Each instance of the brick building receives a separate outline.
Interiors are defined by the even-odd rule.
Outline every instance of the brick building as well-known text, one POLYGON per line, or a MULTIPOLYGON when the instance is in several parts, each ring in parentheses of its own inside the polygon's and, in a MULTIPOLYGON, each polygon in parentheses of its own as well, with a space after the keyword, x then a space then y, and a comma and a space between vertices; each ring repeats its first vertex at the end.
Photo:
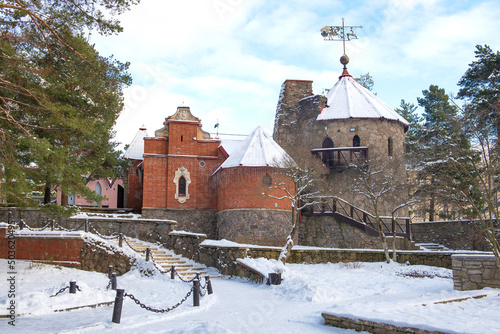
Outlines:
POLYGON ((127 185, 127 206, 141 212, 144 218, 172 219, 178 221, 178 229, 193 232, 206 233, 210 238, 227 239, 239 242, 249 242, 270 245, 280 245, 285 241, 290 229, 291 202, 287 200, 275 200, 270 197, 276 190, 269 189, 271 185, 281 182, 292 182, 280 172, 280 168, 275 167, 275 162, 290 158, 261 128, 255 129, 247 138, 237 144, 211 137, 202 127, 201 121, 191 114, 189 107, 178 107, 175 114, 166 118, 163 128, 155 131, 155 137, 147 137, 142 128, 124 155, 132 161, 132 166, 129 170, 127 185), (143 142, 141 151, 141 137, 143 142))

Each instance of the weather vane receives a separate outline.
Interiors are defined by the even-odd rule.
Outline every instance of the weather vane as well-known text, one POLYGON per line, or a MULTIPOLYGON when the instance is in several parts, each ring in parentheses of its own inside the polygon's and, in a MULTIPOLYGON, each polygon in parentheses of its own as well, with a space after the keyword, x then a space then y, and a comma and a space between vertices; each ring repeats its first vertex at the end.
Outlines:
POLYGON ((355 34, 354 29, 358 28, 362 28, 362 26, 344 26, 344 18, 342 18, 342 26, 326 26, 321 29, 321 34, 324 38, 324 40, 329 41, 343 41, 343 55, 346 56, 345 49, 345 40, 350 41, 354 39, 358 39, 357 35, 355 34))

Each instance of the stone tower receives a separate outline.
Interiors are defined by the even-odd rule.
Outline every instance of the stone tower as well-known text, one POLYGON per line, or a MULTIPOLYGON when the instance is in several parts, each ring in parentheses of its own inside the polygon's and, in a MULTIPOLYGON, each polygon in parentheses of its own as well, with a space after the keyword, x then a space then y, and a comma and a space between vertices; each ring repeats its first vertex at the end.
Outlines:
POLYGON ((324 195, 333 195, 341 197, 357 207, 373 212, 373 207, 354 191, 354 181, 360 179, 360 168, 372 167, 381 170, 396 185, 397 189, 392 196, 387 196, 379 203, 382 215, 389 215, 395 207, 405 202, 407 197, 404 138, 410 124, 379 98, 360 84, 348 73, 345 61, 343 72, 336 83, 328 92, 327 96, 319 95, 312 95, 312 81, 286 80, 282 86, 275 117, 274 140, 297 161, 299 155, 317 156, 329 171, 329 191, 324 195))

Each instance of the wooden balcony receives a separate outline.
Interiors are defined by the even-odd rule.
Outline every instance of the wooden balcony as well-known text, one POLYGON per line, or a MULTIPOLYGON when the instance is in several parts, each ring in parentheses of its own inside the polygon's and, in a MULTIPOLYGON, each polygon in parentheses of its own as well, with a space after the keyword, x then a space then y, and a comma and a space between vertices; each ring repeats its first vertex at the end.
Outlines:
POLYGON ((322 159, 326 166, 332 171, 341 171, 349 167, 354 166, 360 167, 365 165, 368 158, 368 147, 364 146, 358 147, 348 147, 328 148, 324 148, 312 149, 311 152, 314 155, 322 159))

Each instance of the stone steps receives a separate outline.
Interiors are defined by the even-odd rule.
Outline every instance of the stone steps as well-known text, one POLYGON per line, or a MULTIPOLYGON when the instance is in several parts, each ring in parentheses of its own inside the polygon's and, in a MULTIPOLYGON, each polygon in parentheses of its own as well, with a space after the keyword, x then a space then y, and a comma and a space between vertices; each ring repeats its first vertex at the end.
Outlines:
MULTIPOLYGON (((205 267, 175 254, 170 251, 157 246, 151 246, 146 243, 136 239, 134 240, 127 238, 127 242, 135 249, 140 251, 144 251, 149 248, 155 263, 161 268, 166 271, 170 269, 173 265, 176 270, 185 280, 189 280, 193 278, 198 274, 202 277, 209 276, 205 267)), ((140 257, 146 258, 146 253, 140 253, 140 257)), ((212 279, 219 276, 211 276, 212 279)))
POLYGON ((452 250, 448 248, 443 245, 434 243, 419 243, 415 245, 419 247, 420 247, 421 250, 428 251, 449 251, 452 250))

